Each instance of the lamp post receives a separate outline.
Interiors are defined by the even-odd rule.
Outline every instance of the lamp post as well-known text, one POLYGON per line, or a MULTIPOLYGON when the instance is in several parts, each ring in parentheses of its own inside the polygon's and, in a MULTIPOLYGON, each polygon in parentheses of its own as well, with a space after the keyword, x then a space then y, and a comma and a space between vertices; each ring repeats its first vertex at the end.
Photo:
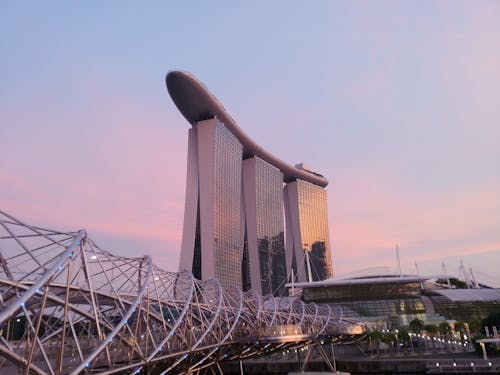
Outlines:
POLYGON ((398 329, 395 329, 395 339, 397 347, 397 353, 399 356, 399 346, 398 333, 399 333, 398 329))

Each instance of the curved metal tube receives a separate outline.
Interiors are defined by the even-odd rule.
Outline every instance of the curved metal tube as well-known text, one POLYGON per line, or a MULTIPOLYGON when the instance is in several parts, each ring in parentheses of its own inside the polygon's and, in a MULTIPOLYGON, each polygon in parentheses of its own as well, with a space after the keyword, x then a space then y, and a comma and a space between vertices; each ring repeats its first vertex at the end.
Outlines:
POLYGON ((113 255, 95 246, 90 239, 83 241, 86 235, 85 231, 64 233, 35 228, 3 216, 0 211, 0 228, 11 225, 16 227, 0 233, 0 246, 4 260, 0 272, 0 289, 4 304, 0 306, 0 324, 4 325, 26 320, 16 337, 5 337, 0 353, 8 361, 0 361, 0 372, 24 366, 24 371, 40 374, 51 374, 61 370, 65 374, 105 369, 103 374, 135 373, 145 366, 157 373, 196 371, 224 360, 260 356, 275 351, 319 343, 322 336, 328 334, 330 328, 343 329, 332 309, 314 304, 305 304, 300 299, 288 297, 281 299, 270 296, 262 297, 254 291, 243 292, 236 287, 222 288, 218 280, 203 283, 195 280, 191 274, 166 272, 154 267, 150 257, 126 258, 113 255), (25 252, 42 256, 42 252, 33 251, 41 246, 11 241, 15 234, 20 241, 25 238, 38 239, 51 248, 53 265, 36 280, 28 281, 22 276, 13 280, 7 276, 10 267, 34 274, 46 260, 33 261, 25 252), (289 336, 286 329, 275 329, 287 324, 300 326, 302 334, 289 336), (28 235, 16 234, 15 230, 32 232, 28 235))
POLYGON ((75 246, 79 244, 82 238, 86 237, 86 231, 80 230, 70 245, 66 249, 56 260, 50 268, 25 292, 16 300, 11 300, 9 304, 5 307, 4 307, 0 313, 0 323, 6 320, 18 310, 22 308, 26 303, 43 285, 47 283, 60 268, 63 264, 68 262, 69 255, 73 254, 75 246))

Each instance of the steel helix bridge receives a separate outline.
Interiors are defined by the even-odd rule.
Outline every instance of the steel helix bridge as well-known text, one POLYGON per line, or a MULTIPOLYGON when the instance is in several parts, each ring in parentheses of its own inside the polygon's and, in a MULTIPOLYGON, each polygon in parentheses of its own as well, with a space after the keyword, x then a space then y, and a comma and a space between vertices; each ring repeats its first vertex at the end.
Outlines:
POLYGON ((297 298, 277 298, 259 295, 253 291, 244 292, 235 287, 224 287, 216 280, 201 282, 188 273, 167 272, 155 266, 149 256, 130 258, 112 254, 99 247, 84 231, 62 232, 26 224, 0 210, 0 374, 63 374, 96 373, 109 374, 141 372, 151 374, 198 372, 228 360, 242 359, 265 355, 276 351, 317 344, 320 340, 331 339, 349 331, 349 323, 342 319, 342 312, 325 305, 305 304, 297 298))

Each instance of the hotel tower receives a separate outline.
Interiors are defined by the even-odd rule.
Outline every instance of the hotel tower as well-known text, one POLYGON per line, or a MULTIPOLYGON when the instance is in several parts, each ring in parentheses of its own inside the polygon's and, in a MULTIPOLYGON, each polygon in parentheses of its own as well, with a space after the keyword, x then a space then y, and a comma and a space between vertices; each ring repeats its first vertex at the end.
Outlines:
POLYGON ((173 71, 166 76, 167 89, 177 107, 192 126, 189 130, 188 143, 186 198, 180 264, 180 270, 188 269, 199 280, 217 278, 223 286, 236 285, 246 290, 253 289, 262 294, 284 295, 284 284, 290 281, 316 281, 332 277, 332 270, 328 227, 326 187, 328 180, 301 164, 293 166, 279 159, 258 145, 245 134, 206 87, 189 73, 173 71))

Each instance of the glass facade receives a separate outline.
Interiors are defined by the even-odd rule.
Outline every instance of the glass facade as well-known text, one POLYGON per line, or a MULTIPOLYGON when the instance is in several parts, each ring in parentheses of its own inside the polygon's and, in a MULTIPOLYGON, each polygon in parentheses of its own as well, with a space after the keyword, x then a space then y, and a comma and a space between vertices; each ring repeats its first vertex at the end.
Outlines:
POLYGON ((259 158, 255 157, 255 191, 257 242, 259 260, 260 276, 260 281, 263 295, 271 293, 275 295, 282 295, 286 281, 287 273, 285 254, 284 241, 283 206, 283 176, 280 170, 270 164, 259 158))
POLYGON ((325 189, 305 181, 297 180, 299 221, 300 223, 300 233, 303 251, 309 251, 311 268, 313 281, 325 280, 333 275, 332 269, 329 240, 328 218, 327 209, 327 194, 325 189))
POLYGON ((417 298, 409 298, 405 299, 389 299, 346 301, 338 304, 344 308, 345 308, 345 317, 385 317, 386 319, 392 316, 405 315, 417 316, 425 314, 425 307, 423 301, 417 298))
POLYGON ((241 272, 243 252, 241 241, 241 193, 242 155, 243 149, 241 144, 238 140, 222 123, 218 123, 215 130, 214 188, 214 208, 213 212, 214 234, 214 252, 215 276, 221 281, 222 285, 235 285, 241 287, 242 281, 241 272))
POLYGON ((196 229, 195 233, 194 250, 193 259, 192 272, 194 277, 200 280, 204 279, 203 278, 202 271, 202 258, 201 249, 200 216, 200 212, 199 199, 198 201, 197 210, 196 229))
POLYGON ((304 290, 304 300, 310 302, 328 302, 332 300, 340 301, 344 301, 368 299, 379 298, 384 299, 388 296, 395 297, 408 298, 419 297, 421 294, 421 286, 419 282, 401 282, 377 283, 369 282, 346 284, 348 285, 327 286, 312 288, 308 288, 304 290))
POLYGON ((479 320, 486 318, 489 314, 498 313, 500 310, 500 300, 482 300, 475 299, 467 301, 454 301, 444 296, 436 295, 429 297, 433 304, 436 310, 436 312, 443 316, 450 318, 468 321, 471 317, 475 317, 479 320))
POLYGON ((421 286, 419 282, 401 282, 397 281, 385 283, 375 283, 369 280, 360 283, 353 279, 349 283, 342 285, 331 285, 325 284, 321 286, 303 288, 303 297, 305 302, 313 302, 327 304, 342 308, 344 318, 353 318, 373 322, 377 321, 381 324, 392 327, 406 325, 415 318, 426 319, 426 313, 430 313, 422 297, 421 286))
POLYGON ((304 249, 316 280, 327 278, 332 275, 326 205, 326 193, 323 188, 329 184, 326 178, 301 164, 295 167, 276 157, 248 137, 206 87, 189 74, 178 72, 170 72, 167 78, 168 91, 181 113, 193 127, 189 132, 188 163, 185 210, 180 262, 180 270, 191 270, 196 277, 206 280, 217 278, 224 285, 236 285, 246 290, 250 285, 265 294, 281 295, 291 270, 301 269, 300 280, 304 279, 304 249), (300 197, 297 196, 296 182, 300 184, 300 197), (244 163, 248 160, 255 164, 244 163))
POLYGON ((190 151, 188 161, 188 177, 185 221, 181 259, 182 269, 190 269, 196 278, 204 281, 216 277, 223 286, 235 285, 245 290, 253 288, 265 295, 282 296, 286 294, 285 284, 291 267, 300 268, 304 262, 304 249, 308 251, 314 281, 331 277, 331 264, 329 250, 326 202, 326 190, 306 181, 294 181, 293 203, 287 199, 286 207, 293 206, 294 237, 302 237, 301 241, 291 241, 296 250, 291 252, 285 249, 284 174, 278 167, 254 155, 247 155, 243 161, 244 145, 223 123, 214 118, 197 122, 196 132, 190 132, 190 151))

